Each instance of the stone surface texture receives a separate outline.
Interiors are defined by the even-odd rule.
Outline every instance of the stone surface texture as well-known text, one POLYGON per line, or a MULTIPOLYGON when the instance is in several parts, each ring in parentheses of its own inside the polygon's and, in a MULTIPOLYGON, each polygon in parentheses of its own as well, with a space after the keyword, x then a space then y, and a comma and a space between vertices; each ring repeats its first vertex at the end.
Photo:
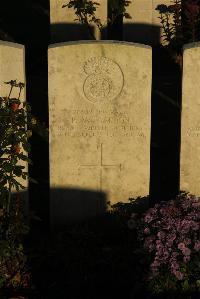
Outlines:
POLYGON ((180 187, 181 190, 189 192, 195 195, 200 196, 200 177, 199 173, 200 169, 200 115, 199 111, 200 107, 200 79, 199 75, 200 71, 200 43, 193 43, 186 46, 184 50, 183 63, 183 76, 182 99, 182 112, 181 135, 181 154, 180 187))
POLYGON ((99 209, 105 208, 105 202, 109 201, 113 204, 120 201, 127 202, 129 198, 135 198, 139 196, 145 196, 149 194, 150 151, 151 79, 152 60, 150 47, 142 45, 129 43, 93 42, 67 43, 49 47, 49 104, 50 138, 50 174, 51 196, 51 215, 60 219, 91 216, 97 214, 99 209), (91 201, 82 199, 77 206, 75 200, 69 201, 78 191, 94 193, 94 197, 90 196, 91 201), (104 203, 97 201, 98 193, 104 203))

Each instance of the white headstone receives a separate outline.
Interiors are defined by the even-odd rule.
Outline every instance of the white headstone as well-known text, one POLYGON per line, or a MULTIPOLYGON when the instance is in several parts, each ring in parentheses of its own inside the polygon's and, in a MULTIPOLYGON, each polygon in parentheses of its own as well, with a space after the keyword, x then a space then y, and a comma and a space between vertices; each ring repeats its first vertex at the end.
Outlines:
POLYGON ((200 79, 199 75, 200 71, 200 43, 193 43, 185 46, 184 50, 183 61, 182 103, 182 111, 181 134, 181 160, 180 183, 180 188, 182 191, 186 191, 198 196, 200 196, 200 115, 199 111, 200 107, 200 79))
MULTIPOLYGON (((54 43, 70 41, 81 40, 88 40, 93 39, 87 27, 79 22, 77 19, 77 17, 73 8, 62 8, 62 6, 70 2, 68 0, 50 0, 50 12, 51 34, 51 42, 54 43)), ((97 7, 96 14, 95 12, 96 17, 100 19, 103 25, 106 26, 107 22, 107 0, 96 0, 95 2, 101 4, 97 7)), ((102 39, 101 35, 97 27, 92 24, 91 27, 93 34, 97 40, 102 39)))
POLYGON ((156 8, 159 4, 170 5, 172 4, 171 0, 132 0, 130 5, 127 7, 127 11, 133 19, 124 19, 124 40, 128 41, 137 42, 153 45, 153 44, 157 44, 164 41, 162 37, 163 33, 160 18, 159 20, 160 15, 156 8))
POLYGON ((151 88, 151 76, 152 68, 151 47, 132 43, 90 42, 80 43, 76 42, 53 46, 49 47, 49 108, 50 142, 50 177, 51 199, 51 217, 53 225, 57 223, 63 224, 68 220, 83 219, 100 213, 105 209, 107 200, 113 204, 120 201, 127 202, 129 198, 135 198, 139 196, 145 196, 149 194, 150 142, 151 88))

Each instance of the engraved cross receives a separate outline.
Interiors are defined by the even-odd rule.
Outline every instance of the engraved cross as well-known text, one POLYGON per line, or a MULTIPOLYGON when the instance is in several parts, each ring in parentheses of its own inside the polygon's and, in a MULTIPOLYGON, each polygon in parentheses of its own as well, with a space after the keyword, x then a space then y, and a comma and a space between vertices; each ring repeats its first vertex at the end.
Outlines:
POLYGON ((95 168, 93 167, 99 168, 100 174, 100 191, 102 191, 103 179, 103 169, 105 168, 118 167, 121 172, 121 164, 122 163, 113 165, 109 164, 104 164, 103 161, 103 143, 101 143, 100 152, 100 163, 98 164, 94 164, 80 165, 81 167, 86 168, 95 168))

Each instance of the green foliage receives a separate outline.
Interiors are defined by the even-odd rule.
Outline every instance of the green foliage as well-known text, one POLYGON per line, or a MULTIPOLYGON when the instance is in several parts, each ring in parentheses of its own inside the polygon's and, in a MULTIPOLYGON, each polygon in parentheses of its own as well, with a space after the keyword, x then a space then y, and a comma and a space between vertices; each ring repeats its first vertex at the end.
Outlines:
POLYGON ((69 3, 62 6, 63 8, 67 7, 68 8, 73 8, 77 17, 75 20, 78 20, 81 24, 85 24, 87 27, 90 34, 93 39, 94 37, 94 36, 90 28, 90 24, 92 24, 92 23, 96 25, 101 32, 103 28, 103 25, 100 20, 96 16, 96 10, 99 5, 99 3, 88 0, 70 0, 69 3))
MULTIPOLYGON (((101 33, 105 26, 100 19, 96 17, 96 13, 97 9, 100 4, 96 2, 89 0, 71 0, 66 4, 61 7, 64 8, 73 8, 77 17, 75 20, 77 20, 82 24, 86 25, 90 34, 93 39, 95 39, 95 38, 91 29, 90 25, 93 24, 97 26, 101 33)), ((108 24, 113 24, 115 20, 118 16, 122 16, 125 18, 131 18, 131 17, 126 11, 126 7, 128 7, 131 2, 132 1, 122 0, 117 1, 115 0, 110 0, 108 3, 108 8, 111 13, 110 14, 110 18, 107 19, 108 24)))
POLYGON ((169 51, 176 63, 178 63, 182 68, 182 48, 184 44, 197 41, 199 40, 199 31, 200 11, 200 7, 199 0, 189 0, 185 1, 179 0, 173 0, 171 5, 160 4, 155 9, 159 11, 160 17, 159 16, 162 27, 163 31, 163 37, 167 47, 169 51))
POLYGON ((19 179, 21 178, 25 180, 29 174, 26 171, 25 166, 19 162, 24 161, 30 163, 30 161, 26 153, 30 151, 30 145, 28 142, 29 132, 27 129, 27 124, 29 116, 30 110, 29 105, 20 101, 20 97, 22 89, 24 88, 24 84, 20 82, 18 84, 15 79, 5 83, 6 84, 10 85, 10 91, 8 97, 1 97, 0 100, 0 205, 3 209, 9 216, 10 210, 10 205, 12 193, 13 190, 19 191, 25 188, 22 184, 19 179), (18 88, 19 90, 18 98, 12 98, 11 96, 14 88, 18 88))
POLYGON ((20 100, 21 92, 24 87, 24 84, 15 80, 13 80, 4 83, 11 86, 7 97, 0 97, 0 207, 9 215, 10 204, 13 191, 20 191, 26 188, 23 185, 22 180, 26 180, 29 176, 25 166, 26 163, 32 164, 28 156, 31 148, 28 140, 32 135, 32 131, 34 131, 48 141, 48 130, 43 123, 41 123, 36 117, 32 116, 29 104, 20 100), (13 88, 18 88, 19 91, 17 99, 12 97, 13 88))
POLYGON ((112 16, 108 19, 108 23, 113 24, 116 18, 120 16, 121 16, 127 19, 131 19, 130 13, 129 15, 126 10, 126 9, 131 3, 131 1, 121 0, 118 1, 114 0, 110 0, 108 3, 108 11, 110 12, 110 16, 112 16))
POLYGON ((24 224, 23 213, 22 201, 19 195, 15 195, 14 200, 10 209, 10 214, 8 219, 5 214, 1 213, 0 218, 0 288, 25 288, 29 286, 30 280, 30 276, 28 272, 27 265, 27 259, 24 253, 23 245, 22 243, 23 237, 28 231, 28 227, 24 224))
POLYGON ((6 287, 7 288, 25 287, 28 285, 29 277, 26 267, 26 256, 22 245, 23 235, 27 233, 28 229, 23 218, 24 209, 23 208, 24 204, 21 196, 19 192, 25 188, 21 181, 27 179, 28 175, 26 168, 23 164, 31 162, 28 156, 28 152, 30 152, 30 145, 27 139, 31 136, 31 132, 27 129, 31 119, 30 108, 28 104, 21 101, 20 98, 24 84, 15 80, 12 80, 4 83, 11 86, 7 97, 0 97, 0 288, 6 287), (16 98, 12 97, 13 89, 17 89, 19 90, 18 97, 16 98))
POLYGON ((174 4, 172 5, 166 6, 168 5, 161 4, 156 7, 156 10, 158 10, 160 14, 160 18, 163 30, 163 39, 167 44, 174 43, 179 44, 182 39, 182 11, 181 0, 173 0, 174 4))
POLYGON ((48 142, 48 131, 43 123, 41 123, 36 117, 32 116, 29 104, 20 100, 21 92, 24 87, 24 84, 15 80, 11 80, 10 82, 5 82, 5 84, 10 85, 9 95, 6 97, 0 97, 0 207, 9 215, 10 204, 13 190, 20 191, 26 188, 23 185, 22 180, 26 180, 29 176, 25 166, 23 165, 27 162, 31 165, 31 161, 28 156, 31 148, 28 140, 34 130, 48 142), (14 88, 19 88, 19 93, 17 98, 12 98, 12 93, 14 88))

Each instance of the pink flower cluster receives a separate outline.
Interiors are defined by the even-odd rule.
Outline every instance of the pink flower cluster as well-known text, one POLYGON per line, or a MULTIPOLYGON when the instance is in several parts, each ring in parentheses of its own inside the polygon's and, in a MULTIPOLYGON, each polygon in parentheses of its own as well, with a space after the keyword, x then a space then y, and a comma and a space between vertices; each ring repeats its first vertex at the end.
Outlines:
POLYGON ((184 193, 176 198, 175 200, 163 201, 147 211, 142 220, 142 228, 140 228, 140 237, 143 242, 145 249, 151 254, 152 258, 150 269, 150 279, 151 279, 160 274, 160 270, 167 269, 168 273, 178 280, 183 280, 192 275, 191 270, 190 263, 196 255, 199 259, 194 260, 200 260, 200 199, 194 196, 184 193))

